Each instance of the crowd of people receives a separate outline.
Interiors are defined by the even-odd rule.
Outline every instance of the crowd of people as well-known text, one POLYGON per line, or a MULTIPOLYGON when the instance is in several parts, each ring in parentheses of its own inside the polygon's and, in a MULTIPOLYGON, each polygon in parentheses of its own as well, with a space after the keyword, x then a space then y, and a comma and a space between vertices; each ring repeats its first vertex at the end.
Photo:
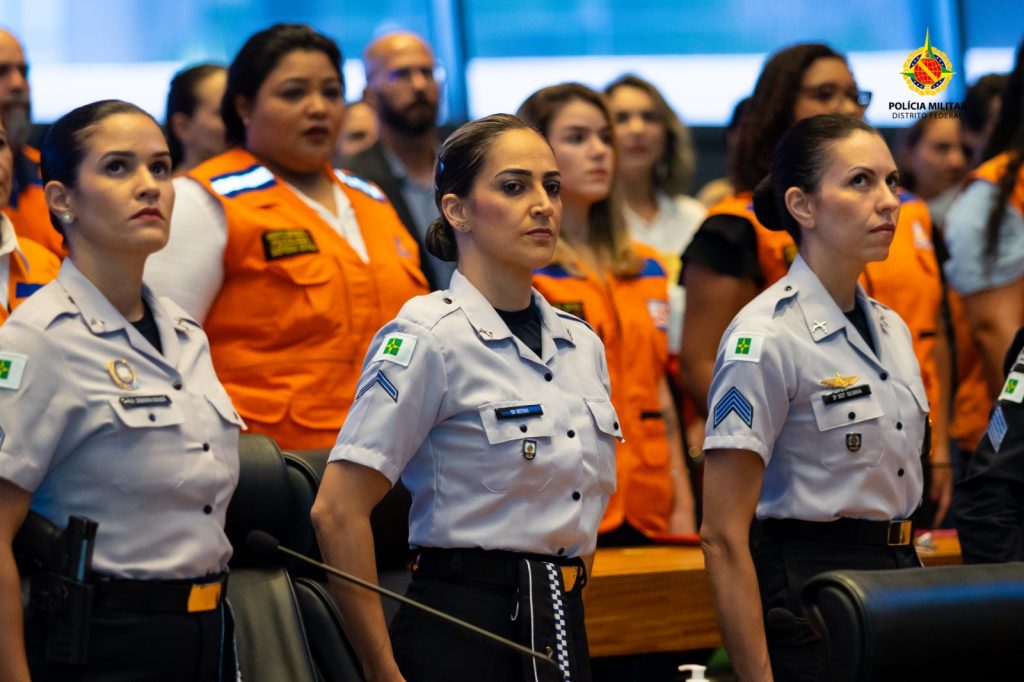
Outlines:
MULTIPOLYGON (((530 94, 516 111, 468 122, 443 139, 437 122, 443 79, 429 44, 411 33, 376 38, 365 51, 366 89, 347 105, 341 53, 335 41, 306 25, 278 24, 250 36, 229 65, 199 64, 173 77, 163 125, 133 104, 109 99, 79 107, 57 120, 34 149, 25 47, 0 28, 0 502, 0 679, 128 679, 159 670, 168 679, 233 680, 237 666, 223 587, 232 550, 222 528, 238 475, 238 431, 264 434, 291 451, 333 448, 311 519, 325 560, 367 580, 377 580, 380 544, 396 547, 413 568, 409 595, 524 644, 553 636, 551 656, 567 679, 603 679, 589 659, 581 596, 596 548, 702 541, 723 639, 741 679, 814 679, 822 644, 800 617, 799 587, 822 569, 916 567, 912 529, 960 526, 968 560, 1020 558, 1024 374, 1018 329, 1024 328, 1024 44, 1011 74, 985 76, 970 87, 960 118, 925 116, 899 135, 893 148, 863 118, 871 99, 840 52, 813 42, 786 47, 768 57, 750 96, 736 107, 727 137, 730 173, 692 196, 699 162, 688 129, 652 82, 627 74, 597 90, 579 83, 554 84, 530 94), (29 518, 64 527, 79 516, 95 520, 96 593, 88 664, 54 660, 46 648, 47 622, 25 606, 13 539, 29 518), (399 482, 412 494, 407 537, 373 537, 369 514, 399 482), (565 622, 522 625, 517 618, 564 609, 565 622)), ((331 587, 367 680, 523 679, 523 658, 494 652, 403 607, 389 629, 377 597, 338 583, 331 587)))

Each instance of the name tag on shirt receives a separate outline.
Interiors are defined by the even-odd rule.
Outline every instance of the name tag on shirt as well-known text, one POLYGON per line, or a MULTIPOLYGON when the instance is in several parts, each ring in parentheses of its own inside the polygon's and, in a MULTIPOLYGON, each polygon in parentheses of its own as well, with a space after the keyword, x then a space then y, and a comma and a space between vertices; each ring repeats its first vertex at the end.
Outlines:
POLYGON ((123 396, 118 399, 121 405, 127 409, 139 408, 170 405, 172 401, 168 395, 148 395, 146 396, 123 396))
POLYGON ((513 419, 523 417, 540 416, 544 413, 541 404, 533 404, 531 405, 526 405, 495 408, 496 418, 500 420, 509 419, 513 419))
POLYGON ((824 404, 829 405, 859 398, 871 395, 872 391, 869 385, 856 386, 826 394, 822 396, 824 404))

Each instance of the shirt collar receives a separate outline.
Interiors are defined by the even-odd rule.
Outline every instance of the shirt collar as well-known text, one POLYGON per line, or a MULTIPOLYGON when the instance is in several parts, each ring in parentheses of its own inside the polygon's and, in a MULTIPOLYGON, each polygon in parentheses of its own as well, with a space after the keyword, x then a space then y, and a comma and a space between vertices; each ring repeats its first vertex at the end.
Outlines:
MULTIPOLYGON (((491 304, 479 291, 457 268, 453 273, 448 291, 463 310, 472 326, 482 340, 487 341, 499 340, 511 337, 512 333, 491 304)), ((554 339, 562 339, 574 344, 572 334, 564 321, 536 289, 532 289, 532 300, 536 305, 539 312, 542 327, 554 339)))
POLYGON ((17 237, 14 229, 13 224, 8 216, 0 212, 0 256, 11 254, 16 252, 21 254, 17 237))
MULTIPOLYGON (((103 294, 77 267, 71 258, 66 258, 61 267, 57 279, 79 310, 86 325, 92 333, 97 335, 124 329, 130 325, 126 319, 103 294)), ((169 324, 184 330, 184 323, 188 318, 172 320, 166 316, 153 293, 144 282, 142 288, 142 296, 153 313, 158 326, 169 324)))
MULTIPOLYGON (((800 308, 803 314, 805 323, 812 338, 818 342, 847 327, 848 319, 816 275, 805 262, 799 253, 788 271, 787 280, 794 288, 794 292, 801 291, 806 294, 800 297, 800 308)), ((856 289, 856 301, 870 321, 873 316, 869 300, 858 282, 856 289)), ((848 333, 848 337, 859 338, 859 333, 855 336, 848 333)))

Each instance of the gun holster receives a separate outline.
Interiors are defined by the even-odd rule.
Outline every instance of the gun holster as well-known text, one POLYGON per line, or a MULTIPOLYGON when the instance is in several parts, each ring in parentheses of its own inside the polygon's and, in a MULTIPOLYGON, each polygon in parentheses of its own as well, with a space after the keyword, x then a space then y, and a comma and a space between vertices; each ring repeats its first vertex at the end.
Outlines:
POLYGON ((34 615, 44 618, 46 626, 46 659, 53 662, 84 664, 87 658, 94 586, 90 584, 92 552, 97 526, 96 522, 81 517, 71 516, 67 529, 61 530, 46 518, 31 511, 14 540, 14 553, 21 575, 29 577, 29 611, 34 615))

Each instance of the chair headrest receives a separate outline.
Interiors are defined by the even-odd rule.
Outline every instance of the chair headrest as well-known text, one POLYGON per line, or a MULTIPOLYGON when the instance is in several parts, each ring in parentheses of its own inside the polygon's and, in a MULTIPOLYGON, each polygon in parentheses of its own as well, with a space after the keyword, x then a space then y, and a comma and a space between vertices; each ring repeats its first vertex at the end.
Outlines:
POLYGON ((234 554, 230 563, 234 567, 246 565, 266 565, 269 561, 257 557, 246 548, 246 538, 251 530, 261 530, 275 536, 281 544, 290 546, 292 541, 293 492, 284 458, 276 443, 268 437, 260 434, 241 434, 239 441, 240 473, 238 485, 228 508, 226 522, 226 533, 234 548, 234 554))
POLYGON ((1015 563, 875 571, 832 571, 817 576, 806 583, 801 596, 812 627, 828 642, 828 674, 821 679, 850 680, 899 678, 912 679, 997 679, 989 673, 1024 667, 1024 653, 1020 633, 1024 631, 1024 563, 1015 563))

